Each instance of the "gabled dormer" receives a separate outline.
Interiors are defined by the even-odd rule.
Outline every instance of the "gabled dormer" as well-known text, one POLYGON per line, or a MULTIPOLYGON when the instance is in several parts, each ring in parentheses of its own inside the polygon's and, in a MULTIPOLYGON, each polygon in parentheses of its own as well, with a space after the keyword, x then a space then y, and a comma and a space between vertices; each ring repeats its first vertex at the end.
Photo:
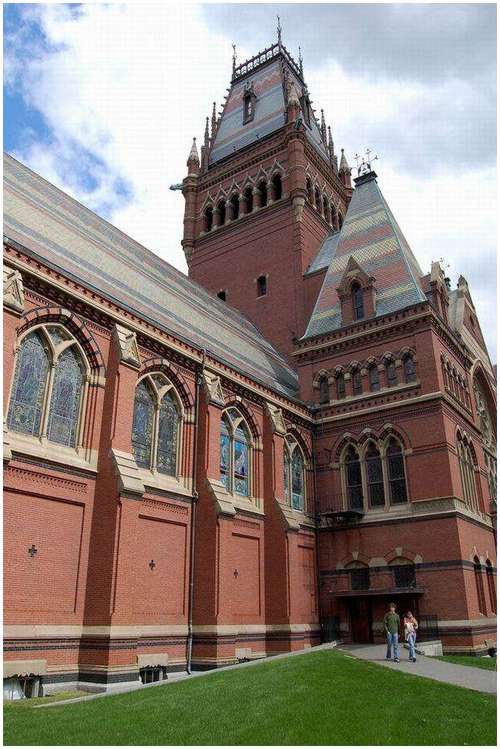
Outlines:
POLYGON ((376 297, 375 278, 367 274, 351 254, 337 291, 338 297, 340 302, 341 324, 345 325, 375 316, 376 311, 376 297))

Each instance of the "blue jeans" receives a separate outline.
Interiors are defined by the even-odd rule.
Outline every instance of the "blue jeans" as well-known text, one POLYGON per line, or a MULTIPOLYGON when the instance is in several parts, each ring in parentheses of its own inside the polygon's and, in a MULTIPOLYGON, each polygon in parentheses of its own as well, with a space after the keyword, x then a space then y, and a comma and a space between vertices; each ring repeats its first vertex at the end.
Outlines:
POLYGON ((407 644, 408 642, 409 654, 409 659, 411 660, 415 658, 416 658, 416 652, 415 648, 416 638, 416 634, 415 632, 408 634, 407 644))
POLYGON ((398 633, 391 633, 387 632, 387 651, 386 658, 389 659, 393 658, 394 660, 399 659, 399 654, 398 633))

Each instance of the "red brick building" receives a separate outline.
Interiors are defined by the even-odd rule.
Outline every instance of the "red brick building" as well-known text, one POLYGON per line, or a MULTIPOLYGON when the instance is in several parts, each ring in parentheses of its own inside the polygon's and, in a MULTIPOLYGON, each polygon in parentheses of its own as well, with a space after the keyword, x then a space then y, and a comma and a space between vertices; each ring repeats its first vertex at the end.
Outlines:
POLYGON ((221 114, 208 119, 200 158, 194 142, 182 188, 186 201, 183 245, 190 270, 188 278, 9 156, 4 160, 4 290, 5 674, 10 688, 51 690, 77 683, 89 689, 161 678, 176 670, 208 668, 314 645, 329 637, 366 641, 380 638, 383 609, 390 600, 415 609, 425 628, 435 627, 446 651, 482 653, 495 638, 495 552, 496 436, 494 375, 465 278, 452 290, 437 262, 425 276, 385 201, 370 164, 363 165, 353 187, 346 158, 337 159, 330 130, 313 113, 302 69, 280 43, 233 69, 230 89, 221 114))

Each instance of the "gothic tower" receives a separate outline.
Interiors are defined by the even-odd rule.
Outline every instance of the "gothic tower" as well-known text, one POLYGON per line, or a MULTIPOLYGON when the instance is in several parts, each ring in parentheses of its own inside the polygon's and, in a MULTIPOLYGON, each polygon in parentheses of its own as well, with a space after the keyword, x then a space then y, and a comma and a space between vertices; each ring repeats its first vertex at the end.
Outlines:
POLYGON ((230 88, 219 118, 214 106, 211 119, 207 118, 200 159, 194 142, 188 160, 188 174, 183 183, 185 210, 183 246, 188 264, 190 277, 231 305, 242 311, 280 351, 290 356, 296 339, 304 333, 326 270, 310 274, 310 266, 324 240, 339 231, 351 196, 350 170, 344 155, 339 167, 330 128, 326 126, 323 110, 318 122, 304 78, 301 57, 297 64, 282 43, 279 29, 277 43, 238 66, 234 57, 230 88))

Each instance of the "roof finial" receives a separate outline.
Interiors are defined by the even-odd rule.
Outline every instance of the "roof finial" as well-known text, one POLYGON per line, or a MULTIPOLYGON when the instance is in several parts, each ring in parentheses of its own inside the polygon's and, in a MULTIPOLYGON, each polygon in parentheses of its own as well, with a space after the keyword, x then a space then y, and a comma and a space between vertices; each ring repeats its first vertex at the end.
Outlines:
MULTIPOLYGON (((347 161, 344 151, 344 148, 341 148, 341 158, 340 162, 339 171, 344 171, 350 174, 350 168, 347 161)), ((357 155, 356 158, 358 158, 357 155)))
POLYGON ((333 162, 334 152, 334 145, 330 126, 328 126, 328 147, 330 158, 333 162))
POLYGON ((282 37, 281 39, 282 29, 280 21, 280 17, 281 16, 277 15, 277 28, 278 44, 281 48, 282 37))
POLYGON ((216 102, 213 102, 212 118, 211 123, 211 137, 213 141, 215 134, 217 120, 216 113, 216 102))
POLYGON ((232 45, 233 51, 232 64, 232 68, 233 74, 235 73, 236 65, 236 61, 237 57, 236 52, 236 44, 233 43, 232 45))
POLYGON ((303 74, 303 61, 300 44, 298 50, 299 54, 298 58, 299 62, 299 67, 301 75, 303 74))
POLYGON ((209 117, 206 117, 206 124, 204 138, 204 144, 207 148, 209 144, 209 117))
POLYGON ((326 125, 325 120, 324 111, 325 110, 321 109, 321 133, 322 139, 326 146, 327 141, 326 134, 327 136, 326 129, 326 125))

